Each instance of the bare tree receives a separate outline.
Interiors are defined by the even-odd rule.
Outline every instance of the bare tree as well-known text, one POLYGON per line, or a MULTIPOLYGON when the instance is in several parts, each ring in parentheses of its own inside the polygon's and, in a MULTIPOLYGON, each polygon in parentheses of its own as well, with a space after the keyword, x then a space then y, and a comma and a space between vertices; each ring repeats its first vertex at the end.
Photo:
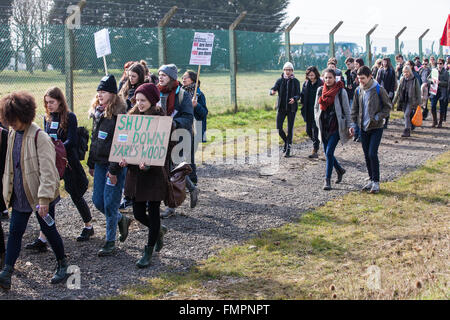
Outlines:
POLYGON ((33 74, 34 62, 33 56, 34 57, 37 51, 39 50, 43 67, 43 71, 46 71, 47 65, 45 57, 43 57, 48 40, 49 32, 48 17, 53 1, 49 0, 14 0, 12 4, 11 29, 12 37, 15 41, 14 48, 16 50, 15 55, 17 59, 20 50, 23 50, 25 58, 26 70, 33 74))

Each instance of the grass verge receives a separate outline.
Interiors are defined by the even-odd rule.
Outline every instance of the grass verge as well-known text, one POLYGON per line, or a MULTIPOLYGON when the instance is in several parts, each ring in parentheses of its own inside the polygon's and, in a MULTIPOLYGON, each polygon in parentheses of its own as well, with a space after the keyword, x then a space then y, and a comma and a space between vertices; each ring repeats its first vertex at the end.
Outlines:
POLYGON ((155 278, 146 279, 144 285, 125 288, 122 295, 110 299, 449 299, 449 236, 448 232, 450 212, 450 151, 393 182, 382 184, 381 192, 377 195, 354 192, 300 216, 297 222, 264 232, 261 236, 250 240, 241 245, 224 249, 215 256, 201 262, 186 273, 167 273, 155 278))

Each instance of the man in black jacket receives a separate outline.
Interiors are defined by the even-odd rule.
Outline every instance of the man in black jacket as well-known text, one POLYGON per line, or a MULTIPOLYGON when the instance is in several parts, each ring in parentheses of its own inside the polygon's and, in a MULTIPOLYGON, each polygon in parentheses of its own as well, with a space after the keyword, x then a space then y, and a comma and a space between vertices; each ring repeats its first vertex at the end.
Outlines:
POLYGON ((277 127, 280 136, 284 142, 283 152, 285 153, 285 157, 290 157, 291 147, 292 147, 293 131, 296 113, 298 108, 298 102, 300 99, 300 82, 294 77, 294 69, 292 63, 288 62, 283 66, 283 73, 271 89, 270 94, 273 95, 278 91, 277 118, 277 127), (288 118, 288 132, 287 136, 283 129, 283 124, 286 117, 288 118))

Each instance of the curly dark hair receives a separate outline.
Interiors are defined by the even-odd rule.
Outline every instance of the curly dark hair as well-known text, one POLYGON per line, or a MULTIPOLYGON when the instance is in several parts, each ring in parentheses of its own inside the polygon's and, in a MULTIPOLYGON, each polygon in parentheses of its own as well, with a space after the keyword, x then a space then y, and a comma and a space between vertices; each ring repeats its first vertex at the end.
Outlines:
POLYGON ((36 110, 37 106, 34 97, 29 93, 25 91, 19 92, 14 92, 3 97, 0 101, 0 121, 5 125, 9 125, 13 124, 17 121, 29 125, 33 122, 36 114, 36 110))

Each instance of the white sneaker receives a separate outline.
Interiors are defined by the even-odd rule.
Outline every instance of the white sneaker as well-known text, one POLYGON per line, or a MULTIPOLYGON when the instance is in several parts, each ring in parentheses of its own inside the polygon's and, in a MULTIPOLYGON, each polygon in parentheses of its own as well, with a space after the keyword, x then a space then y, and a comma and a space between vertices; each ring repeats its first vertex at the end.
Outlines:
POLYGON ((362 188, 362 191, 368 191, 372 189, 373 183, 374 182, 370 181, 362 188))
POLYGON ((370 191, 370 193, 378 193, 380 190, 379 182, 373 182, 372 187, 370 191))

